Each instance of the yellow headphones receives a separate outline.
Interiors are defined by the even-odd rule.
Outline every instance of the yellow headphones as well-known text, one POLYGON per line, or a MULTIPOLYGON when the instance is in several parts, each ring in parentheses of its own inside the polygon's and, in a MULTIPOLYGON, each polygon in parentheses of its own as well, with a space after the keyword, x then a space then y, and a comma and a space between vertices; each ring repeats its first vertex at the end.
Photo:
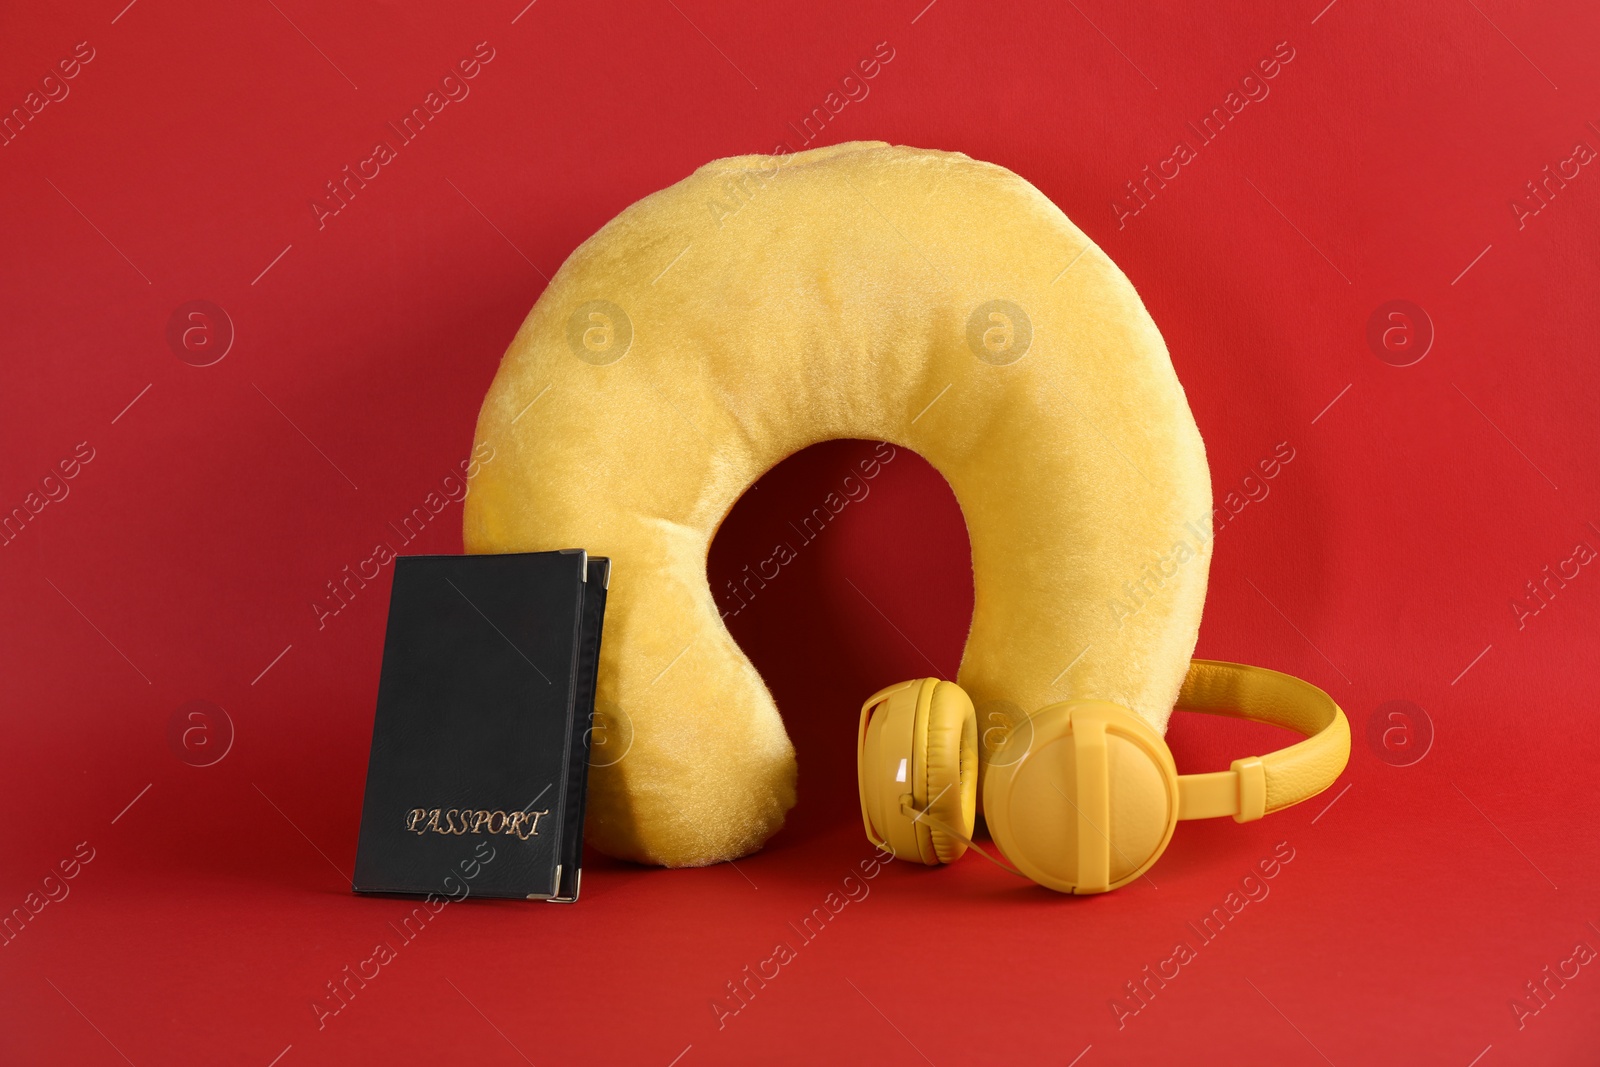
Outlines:
MULTIPOLYGON (((1168 846, 1178 820, 1231 816, 1241 823, 1301 802, 1326 789, 1345 768, 1350 750, 1347 717, 1324 690, 1271 669, 1198 659, 1190 663, 1176 707, 1236 717, 1292 729, 1307 739, 1266 756, 1237 759, 1226 772, 1180 775, 1161 735, 1135 713, 1103 700, 1070 700, 1046 706, 1028 718, 1029 729, 1013 729, 989 761, 983 793, 984 819, 997 846, 1025 877, 1057 891, 1088 895, 1118 888, 1142 875, 1168 846)), ((974 704, 960 686, 934 677, 900 683, 876 692, 862 707, 858 740, 858 786, 868 840, 899 857, 934 866, 955 861, 971 843, 977 804, 978 734, 974 704)))

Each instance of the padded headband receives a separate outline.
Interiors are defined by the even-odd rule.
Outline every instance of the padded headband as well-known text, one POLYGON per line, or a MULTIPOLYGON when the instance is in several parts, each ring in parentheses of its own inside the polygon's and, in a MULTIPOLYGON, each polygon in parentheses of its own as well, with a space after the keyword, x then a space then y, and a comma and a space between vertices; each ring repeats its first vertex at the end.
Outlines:
POLYGON ((1336 703, 1322 689, 1288 675, 1269 669, 1227 662, 1193 660, 1178 697, 1178 709, 1230 716, 1286 728, 1305 736, 1306 740, 1267 755, 1236 760, 1227 771, 1179 776, 1179 819, 1198 819, 1230 815, 1243 823, 1308 799, 1328 787, 1346 767, 1350 742, 1348 721, 1336 703))

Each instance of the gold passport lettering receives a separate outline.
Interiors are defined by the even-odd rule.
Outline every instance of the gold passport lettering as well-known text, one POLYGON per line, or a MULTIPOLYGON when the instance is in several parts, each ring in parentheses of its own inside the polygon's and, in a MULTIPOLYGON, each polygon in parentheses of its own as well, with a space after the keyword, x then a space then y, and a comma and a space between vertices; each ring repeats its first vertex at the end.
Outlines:
POLYGON ((475 834, 511 834, 522 840, 538 835, 538 820, 549 814, 548 810, 530 812, 518 811, 509 812, 467 809, 437 809, 415 808, 408 812, 405 819, 405 829, 419 835, 429 832, 452 835, 475 834))

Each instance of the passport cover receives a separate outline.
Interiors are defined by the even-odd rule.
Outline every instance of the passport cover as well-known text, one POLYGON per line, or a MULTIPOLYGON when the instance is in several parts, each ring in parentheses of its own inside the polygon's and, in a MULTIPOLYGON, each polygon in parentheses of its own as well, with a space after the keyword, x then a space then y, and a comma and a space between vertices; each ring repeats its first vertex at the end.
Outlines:
POLYGON ((353 885, 355 892, 464 895, 572 901, 579 890, 588 745, 610 562, 578 550, 498 555, 400 557, 396 560, 353 885))

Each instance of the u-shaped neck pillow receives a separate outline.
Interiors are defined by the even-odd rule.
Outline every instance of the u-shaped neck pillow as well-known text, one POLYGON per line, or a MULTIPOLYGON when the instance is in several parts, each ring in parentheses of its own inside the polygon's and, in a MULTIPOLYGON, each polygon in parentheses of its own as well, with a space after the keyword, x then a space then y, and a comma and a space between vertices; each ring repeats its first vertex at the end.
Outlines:
MULTIPOLYGON (((465 502, 465 547, 478 554, 583 547, 614 561, 596 703, 631 728, 624 756, 591 772, 587 839, 609 855, 668 866, 703 865, 751 853, 779 828, 795 799, 795 756, 771 694, 722 623, 705 571, 714 532, 740 496, 766 471, 794 452, 833 438, 879 439, 920 453, 948 480, 969 528, 976 609, 957 680, 989 722, 1078 696, 1115 702, 1164 732, 1197 639, 1211 550, 1211 491, 1202 442, 1158 331, 1123 273, 1035 187, 1005 169, 958 154, 856 142, 785 156, 722 159, 629 207, 571 254, 537 302, 507 352, 478 417, 477 441, 494 447, 465 502)), ((840 710, 841 743, 847 745, 853 708, 840 710)))

